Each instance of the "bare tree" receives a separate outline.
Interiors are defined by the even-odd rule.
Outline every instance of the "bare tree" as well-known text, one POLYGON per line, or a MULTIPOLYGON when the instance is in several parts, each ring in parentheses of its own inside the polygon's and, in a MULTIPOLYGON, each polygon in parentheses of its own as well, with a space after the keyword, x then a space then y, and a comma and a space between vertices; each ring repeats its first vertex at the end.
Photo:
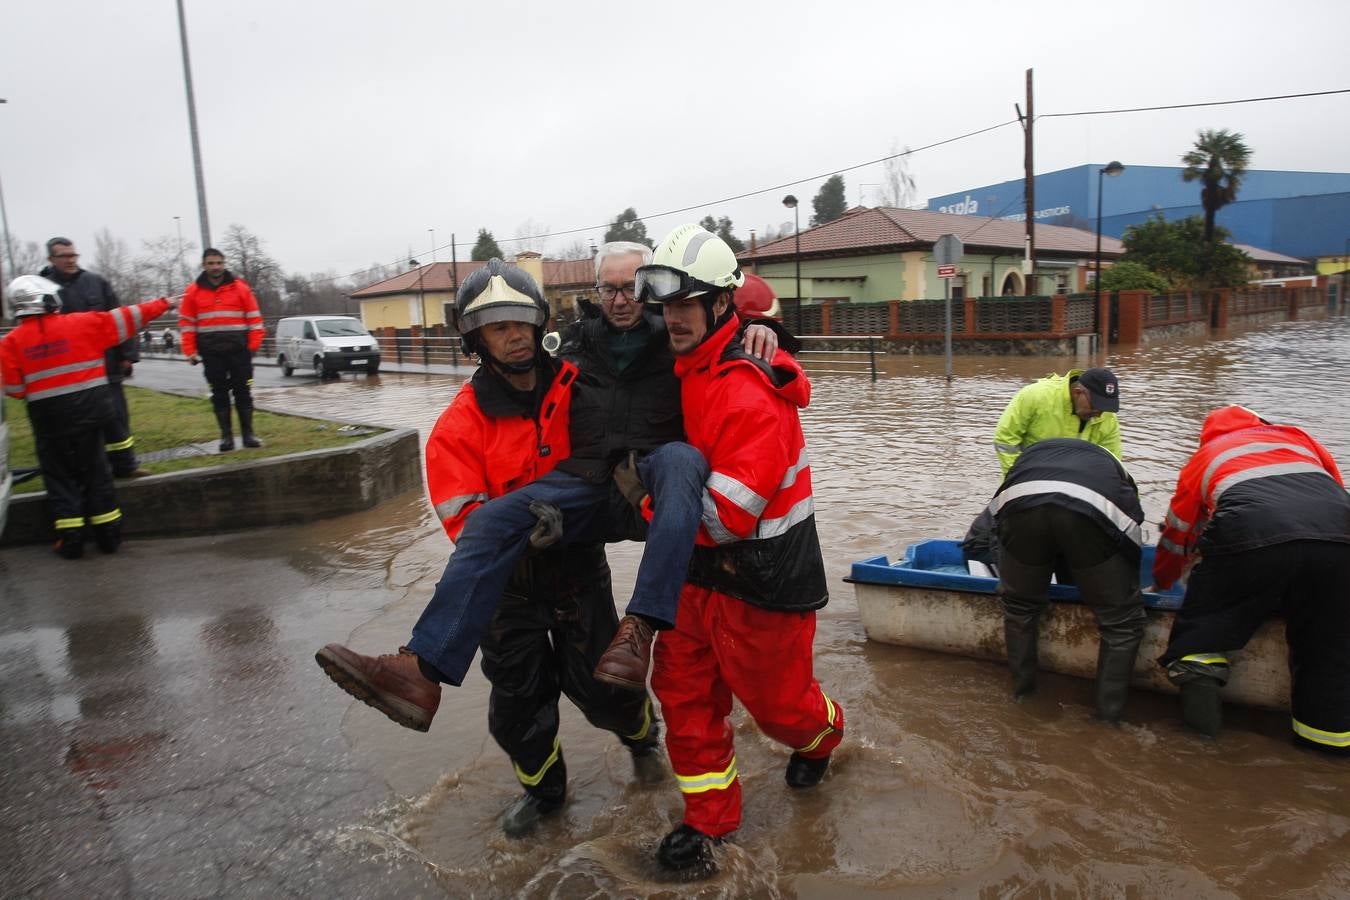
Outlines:
POLYGON ((38 242, 30 241, 24 242, 17 235, 0 233, 0 262, 3 262, 8 272, 9 251, 12 250, 14 261, 14 269, 5 280, 23 274, 37 274, 46 264, 46 253, 38 242))
MULTIPOLYGON (((106 279, 123 303, 137 303, 160 291, 155 285, 147 281, 139 261, 133 258, 125 242, 111 233, 110 229, 105 227, 95 231, 95 242, 91 269, 106 279)), ((183 284, 178 284, 171 293, 176 294, 182 290, 183 284)))
POLYGON ((517 252, 528 250, 532 250, 546 256, 550 240, 543 236, 548 234, 548 226, 530 218, 516 226, 512 251, 517 252))
POLYGON ((173 235, 162 235, 155 238, 142 241, 143 254, 135 260, 139 278, 147 282, 150 290, 169 297, 182 291, 190 280, 190 275, 185 276, 180 252, 178 239, 173 235))
POLYGON ((884 206, 896 208, 908 208, 917 201, 917 183, 909 168, 909 159, 910 149, 907 145, 901 149, 897 143, 893 143, 891 149, 892 157, 883 163, 882 201, 884 206))
POLYGON ((244 226, 234 223, 226 229, 221 248, 225 254, 228 268, 236 275, 243 278, 250 286, 258 300, 260 310, 265 318, 280 316, 283 312, 281 299, 282 273, 277 262, 266 253, 262 239, 248 231, 244 226))
POLYGON ((559 259, 568 260, 574 260, 587 259, 593 257, 592 246, 586 240, 577 239, 562 249, 559 259))

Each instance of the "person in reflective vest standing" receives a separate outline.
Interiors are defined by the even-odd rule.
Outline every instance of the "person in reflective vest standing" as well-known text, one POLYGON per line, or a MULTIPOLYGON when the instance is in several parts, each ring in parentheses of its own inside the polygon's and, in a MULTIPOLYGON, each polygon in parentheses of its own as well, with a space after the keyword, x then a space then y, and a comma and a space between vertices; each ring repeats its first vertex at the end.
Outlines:
POLYGON ((1199 557, 1187 580, 1184 603, 1175 620, 1167 649, 1159 660, 1181 692, 1182 718, 1187 726, 1211 737, 1221 728, 1221 689, 1230 675, 1229 651, 1241 649, 1265 620, 1276 614, 1285 618, 1292 683, 1292 726, 1295 742, 1329 752, 1350 753, 1350 521, 1350 500, 1335 460, 1323 446, 1298 427, 1270 423, 1249 409, 1234 405, 1210 412, 1202 427, 1199 448, 1182 469, 1164 521, 1153 570, 1154 584, 1163 589, 1178 581, 1188 563, 1199 557))
POLYGON ((177 304, 164 298, 102 312, 61 314, 60 285, 40 276, 28 275, 13 280, 6 294, 6 313, 19 324, 0 341, 0 359, 6 396, 24 400, 35 438, 36 450, 54 520, 56 553, 70 560, 82 556, 86 525, 103 553, 115 553, 121 541, 120 515, 110 464, 103 445, 104 429, 117 412, 109 390, 104 351, 133 338, 145 324, 177 304))
POLYGON ((244 448, 255 448, 263 446, 253 429, 252 356, 262 344, 264 328, 257 301, 248 284, 226 269, 224 255, 216 248, 209 248, 202 254, 203 272, 187 289, 180 310, 179 322, 183 352, 192 364, 203 363, 205 377, 211 387, 211 400, 221 434, 219 451, 226 452, 234 449, 230 402, 231 393, 238 414, 244 448))

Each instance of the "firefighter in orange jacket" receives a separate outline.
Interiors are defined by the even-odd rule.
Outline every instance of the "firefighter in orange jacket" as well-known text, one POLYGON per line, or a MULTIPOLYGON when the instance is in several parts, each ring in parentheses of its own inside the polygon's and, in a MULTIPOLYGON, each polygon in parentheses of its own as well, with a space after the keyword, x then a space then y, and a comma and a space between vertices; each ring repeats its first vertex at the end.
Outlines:
MULTIPOLYGON (((565 693, 593 725, 614 732, 631 752, 637 776, 646 782, 661 777, 658 727, 646 689, 637 692, 599 682, 591 673, 618 627, 603 543, 594 542, 544 549, 562 537, 562 513, 550 504, 531 503, 528 515, 539 517, 528 543, 536 549, 518 564, 495 609, 482 642, 482 669, 492 685, 488 728, 512 762, 524 793, 502 818, 502 829, 512 838, 527 835, 541 818, 559 810, 565 798, 567 778, 559 734, 558 694, 565 693)), ((576 366, 550 357, 540 349, 548 305, 530 275, 495 259, 466 278, 458 294, 458 324, 468 353, 476 353, 483 364, 437 421, 426 447, 427 480, 431 501, 451 540, 458 541, 469 517, 487 503, 550 473, 570 452, 569 421, 576 366)), ((372 658, 333 643, 318 651, 315 659, 340 686, 402 725, 426 732, 438 707, 442 682, 458 683, 445 675, 444 644, 457 619, 457 612, 434 598, 421 615, 407 646, 396 653, 372 658)))
POLYGON ((57 553, 70 560, 82 556, 85 525, 89 525, 99 549, 108 554, 116 551, 120 543, 120 517, 112 473, 103 445, 102 430, 115 413, 105 366, 105 350, 133 338, 143 326, 175 304, 163 298, 110 311, 61 314, 60 286, 44 277, 28 275, 13 280, 7 292, 7 314, 19 324, 0 343, 0 353, 5 395, 26 401, 41 470, 54 517, 57 553))
POLYGON ((211 400, 221 434, 219 450, 225 452, 234 449, 230 402, 231 393, 239 419, 243 445, 249 449, 263 446, 253 430, 252 374, 252 356, 262 344, 264 327, 256 299, 248 284, 227 270, 223 253, 210 247, 202 254, 203 272, 187 289, 181 306, 179 322, 183 352, 192 364, 203 363, 205 378, 211 386, 211 400))
POLYGON ((1220 688, 1230 675, 1226 652, 1242 648, 1265 619, 1277 614, 1285 618, 1292 679, 1292 726, 1296 742, 1333 752, 1350 753, 1350 572, 1350 500, 1335 460, 1315 439, 1294 426, 1271 424, 1243 406, 1228 406, 1209 413, 1202 428, 1199 448, 1182 470, 1161 531, 1153 573, 1155 585, 1164 589, 1177 581, 1191 557, 1202 557, 1189 575, 1184 602, 1176 617, 1167 650, 1159 660, 1181 692, 1183 721, 1190 727, 1213 737, 1221 726, 1220 688))
POLYGON ((825 573, 815 525, 811 478, 798 412, 809 400, 809 381, 794 359, 780 350, 770 364, 747 355, 735 338, 739 326, 732 294, 744 281, 732 250, 718 237, 693 224, 677 227, 656 249, 652 264, 637 269, 638 299, 662 303, 681 392, 688 441, 706 457, 711 471, 705 486, 702 523, 673 629, 658 633, 651 677, 667 723, 667 748, 685 803, 683 823, 664 838, 656 856, 667 869, 713 869, 713 846, 740 825, 741 794, 729 715, 735 695, 765 734, 793 748, 784 774, 789 787, 813 787, 822 779, 843 733, 843 710, 824 693, 811 672, 816 610, 828 602, 825 573))

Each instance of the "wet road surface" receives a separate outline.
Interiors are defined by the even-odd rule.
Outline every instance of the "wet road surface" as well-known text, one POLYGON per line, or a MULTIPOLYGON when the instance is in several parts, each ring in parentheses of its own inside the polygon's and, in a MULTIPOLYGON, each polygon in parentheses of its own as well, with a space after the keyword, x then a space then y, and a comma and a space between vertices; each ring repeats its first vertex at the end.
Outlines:
MULTIPOLYGON (((527 842, 504 839, 495 821, 519 791, 508 763, 486 734, 486 683, 478 672, 446 695, 429 735, 403 730, 337 691, 311 661, 314 648, 336 639, 368 652, 389 652, 405 640, 450 547, 415 493, 358 516, 266 533, 131 543, 118 556, 63 563, 42 547, 1 550, 0 733, 6 753, 0 847, 9 892, 40 895, 633 896, 1332 897, 1350 895, 1350 765, 1290 746, 1286 716, 1228 708, 1224 735, 1212 742, 1181 732, 1173 699, 1136 691, 1118 729, 1092 720, 1090 682, 1043 674, 1039 692, 1020 705, 1008 701, 1002 666, 866 642, 845 577, 850 561, 933 536, 959 536, 998 483, 991 431, 1004 403, 1022 383, 1053 370, 1106 362, 1121 376, 1123 449, 1156 524, 1209 408, 1232 401, 1304 427, 1350 465, 1350 392, 1342 382, 1350 319, 1233 327, 1220 341, 1179 341, 1093 359, 958 357, 950 386, 940 357, 886 357, 877 385, 864 376, 820 375, 804 417, 833 600, 819 617, 817 677, 846 710, 849 731, 820 790, 791 794, 781 781, 788 751, 762 737, 740 710, 734 715, 746 819, 711 882, 672 884, 650 861, 655 844, 681 815, 675 785, 636 786, 623 748, 564 705, 562 738, 570 777, 569 805, 527 842)), ((426 432, 464 376, 350 375, 323 384, 259 366, 257 398, 269 408, 418 427, 426 432)), ((143 363, 140 383, 203 389, 199 371, 173 361, 143 363)), ((639 551, 627 544, 611 548, 619 607, 626 601, 639 551)))

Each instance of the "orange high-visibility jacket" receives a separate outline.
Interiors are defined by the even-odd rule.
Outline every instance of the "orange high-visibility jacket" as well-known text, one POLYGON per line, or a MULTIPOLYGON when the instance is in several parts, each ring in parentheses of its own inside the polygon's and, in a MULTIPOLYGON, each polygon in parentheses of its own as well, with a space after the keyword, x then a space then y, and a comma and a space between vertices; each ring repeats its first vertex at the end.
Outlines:
POLYGON ((256 352, 261 345, 265 331, 257 300, 246 282, 227 271, 220 285, 213 286, 204 274, 188 287, 179 311, 179 322, 183 353, 188 356, 199 353, 203 345, 209 350, 213 344, 236 343, 256 352))

